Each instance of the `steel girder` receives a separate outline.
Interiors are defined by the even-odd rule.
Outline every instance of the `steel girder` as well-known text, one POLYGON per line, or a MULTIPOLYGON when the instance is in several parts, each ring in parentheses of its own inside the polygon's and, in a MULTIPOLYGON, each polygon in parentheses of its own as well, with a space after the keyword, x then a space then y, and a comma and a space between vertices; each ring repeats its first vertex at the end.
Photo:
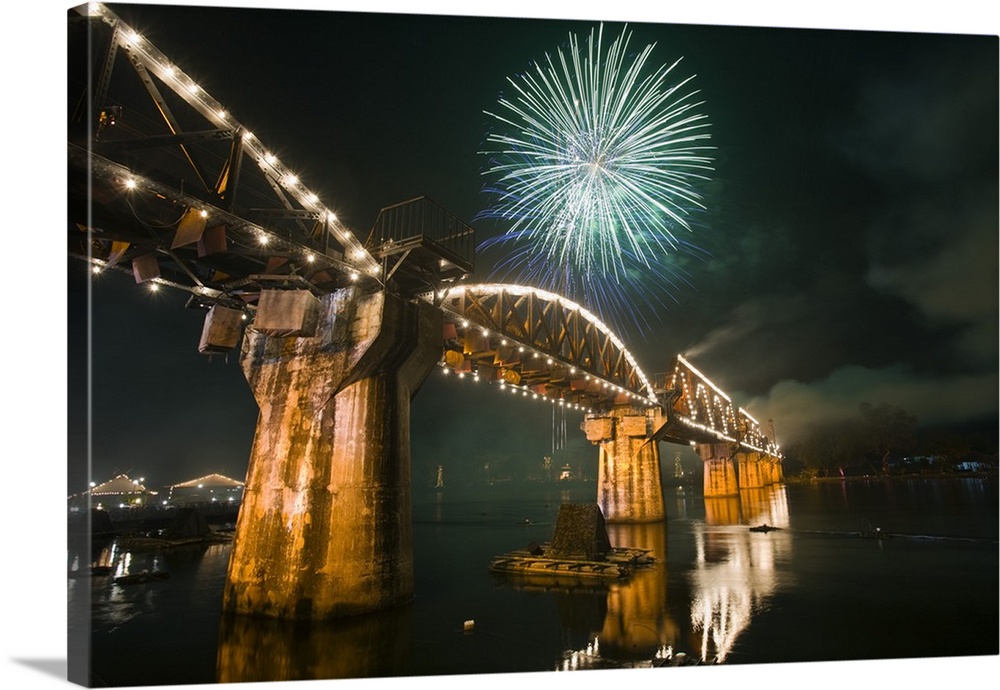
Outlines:
POLYGON ((70 11, 69 52, 69 254, 89 260, 97 271, 105 267, 132 268, 138 282, 150 281, 188 290, 207 300, 252 302, 253 276, 287 276, 308 281, 316 290, 330 290, 358 280, 379 281, 380 265, 354 231, 342 224, 323 202, 220 103, 147 40, 100 3, 88 3, 70 11), (132 262, 141 257, 153 257, 150 272, 140 275, 132 262))
POLYGON ((460 374, 466 373, 586 409, 603 409, 618 404, 654 406, 658 404, 649 381, 618 337, 592 314, 582 307, 555 294, 518 285, 482 284, 455 287, 436 295, 426 294, 425 298, 438 304, 446 314, 446 349, 443 365, 460 374))
POLYGON ((759 452, 769 456, 780 457, 777 445, 765 433, 758 422, 745 409, 735 406, 729 396, 718 387, 681 355, 676 355, 670 371, 657 377, 662 383, 663 391, 669 402, 667 413, 667 422, 660 434, 663 439, 677 442, 716 443, 722 442, 733 444, 736 450, 759 452))

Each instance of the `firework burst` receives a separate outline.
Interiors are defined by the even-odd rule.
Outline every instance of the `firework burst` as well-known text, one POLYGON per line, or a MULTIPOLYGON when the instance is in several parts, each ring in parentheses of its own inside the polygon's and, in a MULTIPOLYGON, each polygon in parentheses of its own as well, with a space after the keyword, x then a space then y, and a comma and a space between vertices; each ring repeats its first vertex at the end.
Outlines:
POLYGON ((690 232, 689 214, 703 207, 697 187, 712 169, 707 117, 699 112, 698 91, 688 90, 692 77, 671 81, 677 63, 648 69, 654 44, 630 55, 627 29, 605 49, 603 26, 591 33, 585 47, 571 33, 567 52, 560 50, 519 77, 508 79, 512 96, 499 99, 497 112, 485 112, 498 126, 487 138, 485 175, 492 179, 486 190, 493 194, 493 205, 480 216, 494 218, 508 226, 503 233, 484 242, 484 248, 503 245, 504 253, 495 270, 583 302, 614 322, 626 314, 641 327, 645 310, 634 309, 636 299, 648 305, 662 304, 662 295, 672 295, 682 277, 672 257, 698 250, 682 237, 690 232))

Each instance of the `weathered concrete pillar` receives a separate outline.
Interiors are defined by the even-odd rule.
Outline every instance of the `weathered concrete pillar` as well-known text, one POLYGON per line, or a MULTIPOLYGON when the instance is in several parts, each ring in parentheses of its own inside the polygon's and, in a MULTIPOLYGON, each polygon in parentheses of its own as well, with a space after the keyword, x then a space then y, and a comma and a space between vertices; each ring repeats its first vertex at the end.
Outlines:
POLYGON ((704 497, 712 497, 734 496, 739 494, 738 480, 733 461, 730 444, 724 443, 716 443, 712 444, 699 444, 695 449, 704 462, 704 497))
POLYGON ((645 523, 665 520, 663 491, 660 473, 660 459, 658 442, 651 439, 645 411, 626 405, 614 407, 609 417, 587 421, 589 439, 599 443, 598 503, 608 523, 645 523), (592 431, 594 421, 603 428, 599 433, 592 431))
POLYGON ((769 457, 770 462, 772 483, 784 483, 783 467, 781 459, 778 457, 769 457))
POLYGON ((408 303, 385 293, 366 294, 350 287, 316 300, 306 293, 305 328, 280 323, 290 309, 271 300, 268 315, 263 294, 254 326, 247 329, 242 348, 242 366, 260 409, 224 595, 224 610, 228 613, 317 620, 384 609, 409 601, 413 594, 409 413, 411 399, 441 354, 441 314, 428 305, 408 303))
POLYGON ((735 456, 737 471, 737 481, 739 489, 763 488, 767 484, 770 473, 770 469, 765 463, 761 453, 754 451, 738 452, 735 456))

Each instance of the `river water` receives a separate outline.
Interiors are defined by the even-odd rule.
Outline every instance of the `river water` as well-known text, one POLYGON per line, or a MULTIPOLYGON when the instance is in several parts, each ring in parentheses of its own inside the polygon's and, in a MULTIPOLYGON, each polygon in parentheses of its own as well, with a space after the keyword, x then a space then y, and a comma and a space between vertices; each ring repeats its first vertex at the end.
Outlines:
POLYGON ((998 496, 996 479, 889 479, 885 480, 796 484, 743 493, 739 499, 704 499, 697 490, 667 487, 667 521, 658 525, 608 526, 612 545, 651 549, 657 563, 614 585, 501 578, 487 569, 492 556, 551 539, 560 503, 594 501, 594 485, 562 489, 555 485, 496 486, 474 498, 459 488, 414 497, 415 598, 411 605, 393 611, 335 623, 306 626, 221 616, 221 602, 230 544, 132 552, 116 542, 69 550, 70 568, 96 560, 112 565, 114 574, 166 570, 170 578, 122 587, 110 577, 69 578, 70 630, 91 624, 92 685, 115 686, 583 670, 591 669, 986 655, 998 655, 998 496), (760 533, 747 529, 763 522, 781 529, 760 533), (876 528, 888 537, 870 539, 863 534, 876 528))

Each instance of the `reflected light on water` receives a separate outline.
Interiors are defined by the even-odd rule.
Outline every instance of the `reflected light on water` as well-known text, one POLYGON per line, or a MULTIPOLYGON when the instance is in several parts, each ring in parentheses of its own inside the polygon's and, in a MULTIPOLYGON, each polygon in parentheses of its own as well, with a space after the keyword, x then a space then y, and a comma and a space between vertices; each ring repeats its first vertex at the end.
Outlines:
POLYGON ((725 661, 740 633, 748 627, 755 611, 760 609, 777 588, 776 560, 790 558, 791 540, 789 533, 781 530, 764 533, 752 533, 743 525, 764 523, 787 530, 789 523, 786 495, 782 486, 746 492, 736 502, 736 509, 728 499, 716 499, 720 509, 711 514, 715 521, 695 527, 696 559, 691 578, 694 594, 691 605, 692 628, 701 635, 700 656, 702 662, 721 663, 725 661))
POLYGON ((302 622, 223 615, 220 626, 217 665, 217 681, 223 683, 374 677, 398 675, 405 672, 411 637, 411 607, 401 608, 326 622, 302 622))
POLYGON ((600 634, 607 656, 630 661, 651 659, 663 645, 676 643, 680 634, 678 624, 668 615, 666 570, 667 550, 666 527, 664 523, 643 524, 610 524, 607 528, 611 543, 616 546, 650 550, 657 563, 654 568, 636 570, 628 580, 610 585, 607 600, 607 613, 600 634))

